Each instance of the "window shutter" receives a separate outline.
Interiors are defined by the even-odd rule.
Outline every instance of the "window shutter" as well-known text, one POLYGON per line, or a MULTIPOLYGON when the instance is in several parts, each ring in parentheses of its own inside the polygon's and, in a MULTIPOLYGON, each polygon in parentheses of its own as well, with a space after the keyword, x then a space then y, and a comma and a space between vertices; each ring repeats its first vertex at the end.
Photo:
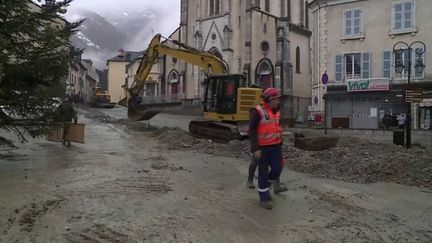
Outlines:
POLYGON ((342 82, 343 78, 343 60, 342 55, 336 55, 335 58, 335 82, 342 82))
POLYGON ((371 57, 370 53, 363 53, 362 56, 362 77, 365 78, 370 78, 371 76, 371 69, 371 57))
POLYGON ((401 3, 393 3, 393 20, 392 18, 393 24, 393 28, 394 30, 398 30, 402 29, 402 18, 403 10, 402 12, 403 4, 401 3))
POLYGON ((345 35, 351 35, 353 31, 352 28, 353 23, 352 22, 352 11, 348 11, 344 12, 344 24, 345 28, 344 31, 345 35))
POLYGON ((412 1, 411 12, 412 15, 411 20, 411 28, 414 28, 416 25, 416 8, 415 1, 412 1))
POLYGON ((404 17, 403 18, 403 28, 408 29, 412 27, 412 7, 413 7, 411 2, 404 2, 403 13, 404 17))
POLYGON ((353 27, 352 34, 357 35, 361 33, 361 19, 362 11, 360 10, 357 10, 353 11, 353 17, 352 22, 353 20, 353 27))
POLYGON ((389 79, 391 79, 392 67, 392 52, 390 51, 384 51, 383 54, 383 77, 385 77, 389 79))

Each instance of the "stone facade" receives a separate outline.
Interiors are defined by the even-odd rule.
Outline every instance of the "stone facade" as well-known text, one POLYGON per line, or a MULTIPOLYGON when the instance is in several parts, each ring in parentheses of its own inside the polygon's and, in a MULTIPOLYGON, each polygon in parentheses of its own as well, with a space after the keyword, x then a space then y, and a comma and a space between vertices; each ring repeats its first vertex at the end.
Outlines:
MULTIPOLYGON (((185 92, 186 92, 184 84, 184 78, 185 62, 169 56, 164 55, 159 62, 159 73, 161 74, 161 78, 160 95, 163 96, 177 98, 184 97, 185 92)), ((168 38, 175 40, 180 40, 180 28, 178 28, 168 38)), ((174 45, 170 42, 166 41, 163 43, 169 46, 174 45)))
MULTIPOLYGON (((264 88, 272 86, 281 89, 283 94, 282 113, 285 118, 306 117, 307 109, 310 104, 311 85, 310 68, 310 50, 309 37, 311 33, 308 29, 308 15, 305 1, 282 0, 278 1, 264 1, 250 0, 244 1, 222 0, 181 0, 181 18, 178 39, 188 45, 211 52, 221 57, 229 63, 229 73, 245 73, 248 78, 249 85, 255 84, 264 88)), ((203 88, 200 84, 204 77, 204 73, 196 67, 186 63, 181 71, 186 99, 199 104, 203 94, 203 88)))

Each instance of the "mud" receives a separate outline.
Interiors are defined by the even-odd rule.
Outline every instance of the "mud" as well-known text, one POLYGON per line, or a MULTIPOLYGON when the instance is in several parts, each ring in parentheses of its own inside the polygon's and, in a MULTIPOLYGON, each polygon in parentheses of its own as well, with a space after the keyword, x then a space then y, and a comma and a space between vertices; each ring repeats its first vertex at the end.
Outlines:
MULTIPOLYGON (((71 148, 66 148, 59 144, 37 139, 16 149, 4 149, 0 152, 5 155, 0 161, 0 242, 261 242, 432 242, 432 193, 419 187, 380 182, 376 183, 372 180, 354 180, 354 169, 347 170, 341 165, 355 166, 343 157, 351 153, 342 144, 329 153, 342 156, 332 165, 320 152, 306 153, 297 150, 291 146, 289 138, 284 142, 288 167, 307 173, 299 173, 286 167, 281 180, 288 186, 289 191, 280 195, 273 195, 274 209, 270 211, 259 207, 257 191, 245 187, 249 158, 247 141, 235 141, 228 144, 217 144, 207 140, 198 140, 188 135, 182 130, 162 126, 174 122, 172 115, 166 116, 167 122, 157 127, 154 121, 130 124, 121 116, 114 116, 103 110, 80 110, 79 121, 86 123, 86 144, 73 144, 71 148), (325 166, 319 167, 320 159, 325 166), (323 178, 332 177, 339 180, 323 178), (314 162, 307 163, 312 158, 314 162)), ((403 158, 421 161, 428 151, 418 151, 403 158)), ((369 152, 369 161, 373 161, 379 148, 370 151, 366 142, 364 150, 369 152)), ((399 152, 396 148, 390 152, 397 157, 399 152)), ((383 177, 375 176, 377 181, 381 181, 383 177)), ((158 121, 165 119, 161 114, 158 121)), ((114 109, 110 112, 120 112, 114 109)))

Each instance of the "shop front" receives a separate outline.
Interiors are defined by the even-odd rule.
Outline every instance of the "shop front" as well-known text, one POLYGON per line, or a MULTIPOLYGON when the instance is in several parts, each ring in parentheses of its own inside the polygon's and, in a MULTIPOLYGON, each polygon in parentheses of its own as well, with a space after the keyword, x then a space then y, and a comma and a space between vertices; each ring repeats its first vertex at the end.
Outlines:
POLYGON ((398 127, 401 117, 405 117, 409 106, 404 101, 403 95, 404 93, 403 87, 395 85, 389 85, 388 79, 367 79, 363 80, 358 80, 348 81, 345 85, 327 86, 327 93, 324 97, 326 102, 325 109, 326 118, 325 119, 327 127, 332 128, 373 129, 388 129, 398 127))

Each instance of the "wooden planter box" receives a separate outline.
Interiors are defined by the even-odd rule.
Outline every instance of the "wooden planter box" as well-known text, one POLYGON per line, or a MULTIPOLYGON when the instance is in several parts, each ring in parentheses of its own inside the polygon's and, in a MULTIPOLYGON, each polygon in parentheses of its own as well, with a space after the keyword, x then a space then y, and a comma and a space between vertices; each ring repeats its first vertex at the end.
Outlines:
MULTIPOLYGON (((72 141, 70 142, 85 143, 84 138, 85 124, 75 123, 77 124, 71 123, 70 125, 69 132, 66 139, 72 141)), ((54 127, 48 132, 47 136, 47 140, 49 141, 58 142, 62 142, 63 140, 63 124, 58 124, 58 125, 54 127)))

